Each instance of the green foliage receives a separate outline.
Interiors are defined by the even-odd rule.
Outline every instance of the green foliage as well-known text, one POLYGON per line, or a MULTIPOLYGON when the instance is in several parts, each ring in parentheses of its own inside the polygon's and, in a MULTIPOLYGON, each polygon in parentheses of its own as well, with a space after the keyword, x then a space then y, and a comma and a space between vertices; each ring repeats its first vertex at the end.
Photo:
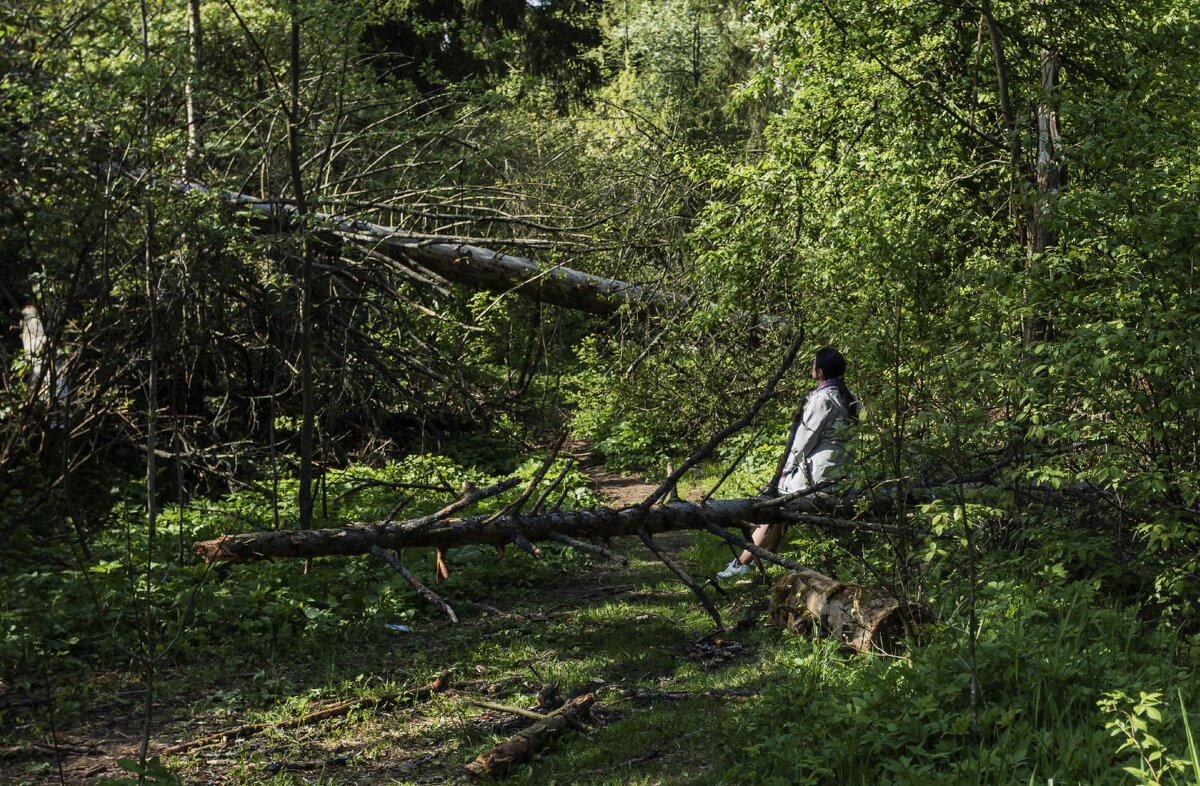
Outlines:
MULTIPOLYGON (((751 17, 772 56, 745 85, 743 102, 772 102, 761 148, 741 156, 705 149, 689 155, 685 170, 714 188, 695 225, 696 278, 707 300, 802 317, 815 343, 833 342, 850 358, 849 380, 871 411, 862 453, 866 476, 948 480, 987 466, 979 457, 1021 441, 1025 452, 1009 483, 1035 482, 1053 489, 1096 488, 1107 504, 1091 511, 1070 510, 1120 539, 1133 531, 1140 541, 1138 570, 1154 574, 1156 599, 1182 625, 1194 624, 1197 586, 1194 451, 1200 403, 1194 384, 1194 246, 1182 238, 1200 227, 1194 188, 1197 162, 1178 135, 1200 131, 1195 84, 1178 69, 1196 67, 1194 8, 1173 1, 1137 5, 1124 32, 1088 15, 1087 5, 1011 3, 998 10, 998 46, 1006 53, 1007 98, 1019 116, 1032 116, 1038 104, 1050 102, 1058 113, 1058 159, 1071 173, 1067 185, 1053 195, 1038 196, 1034 128, 1006 127, 987 26, 976 16, 943 6, 895 3, 872 9, 855 3, 808 4, 772 1, 754 4, 751 17), (1041 50, 1049 47, 1063 63, 1062 80, 1051 97, 1038 93, 1041 50), (1027 343, 1022 332, 1035 316, 1053 324, 1053 340, 1027 343), (1031 257, 1028 237, 1035 220, 1056 236, 1050 246, 1031 257), (981 133, 1012 144, 1009 152, 992 146, 981 133)), ((1010 519, 1034 519, 1054 533, 1057 524, 1026 509, 1017 495, 988 501, 1010 519)))
POLYGON ((485 89, 507 81, 519 81, 524 89, 548 88, 564 108, 598 82, 600 73, 594 50, 601 41, 596 21, 602 4, 593 0, 552 0, 531 4, 523 0, 434 2, 427 0, 394 0, 364 8, 370 21, 363 31, 364 43, 377 68, 416 85, 422 92, 441 87, 459 91, 468 86, 485 89))
MULTIPOLYGON (((937 3, 666 0, 340 3, 302 0, 299 96, 290 94, 288 9, 256 0, 200 3, 206 51, 193 82, 184 3, 150 4, 147 54, 131 7, 70 1, 27 3, 0 16, 0 297, 11 310, 36 302, 72 392, 68 406, 39 395, 15 340, 0 345, 0 584, 0 672, 15 691, 35 691, 63 672, 80 677, 45 691, 64 710, 77 706, 90 672, 194 667, 212 654, 257 676, 225 698, 265 700, 280 686, 269 665, 300 640, 321 653, 429 614, 399 577, 365 559, 204 568, 189 561, 188 542, 221 533, 292 526, 297 517, 296 455, 306 404, 297 377, 301 252, 313 252, 319 271, 313 335, 321 524, 423 514, 442 506, 464 482, 486 486, 513 468, 528 480, 542 463, 527 448, 568 427, 609 464, 657 475, 745 411, 773 372, 788 338, 742 326, 764 312, 846 352, 849 382, 866 406, 847 480, 863 511, 879 494, 914 493, 887 516, 937 536, 875 540, 791 531, 790 554, 831 573, 935 601, 942 624, 901 660, 844 660, 826 646, 768 640, 762 697, 722 722, 700 701, 707 739, 728 739, 710 780, 743 778, 747 760, 763 782, 915 783, 1179 781, 1200 772, 1184 702, 1196 707, 1194 642, 1200 593, 1200 404, 1196 236, 1200 236, 1200 92, 1196 8, 1181 0, 1008 2, 980 8, 937 3), (270 199, 295 197, 289 154, 298 154, 310 207, 380 221, 429 238, 479 243, 640 283, 680 296, 680 307, 599 322, 499 293, 464 293, 304 227, 270 238, 211 194, 180 195, 171 183, 194 151, 193 177, 270 199), (1054 108, 1065 185, 1048 194, 1040 182, 1037 123, 1041 106, 1054 108), (151 531, 142 476, 151 410, 158 436, 160 515, 151 531), (971 705, 965 607, 977 613, 978 702, 971 705), (189 151, 184 92, 199 102, 200 150, 189 151), (1063 66, 1054 90, 1040 88, 1044 52, 1063 66)), ((754 427, 725 442, 691 483, 705 489, 732 466, 719 494, 748 495, 769 476, 786 437, 788 414, 810 385, 803 356, 754 427)), ((552 571, 469 548, 453 551, 449 590, 476 599, 532 589, 552 571)), ((584 644, 610 637, 632 605, 580 617, 584 644)), ((688 553, 706 571, 724 562, 726 547, 706 540, 688 553)), ((585 478, 571 471, 564 503, 590 504, 585 478)), ((546 662, 553 645, 498 631, 546 662)), ((621 650, 622 666, 673 660, 621 650)), ((407 561, 428 579, 432 557, 414 553, 407 561)), ((582 683, 584 666, 552 665, 582 683)), ((517 492, 479 506, 494 512, 517 492)))
POLYGON ((1184 703, 1180 696, 1180 709, 1188 745, 1189 758, 1179 758, 1169 755, 1165 744, 1150 732, 1163 724, 1162 694, 1141 691, 1135 699, 1120 691, 1106 693, 1099 703, 1100 708, 1113 718, 1105 724, 1112 736, 1121 741, 1117 752, 1129 754, 1137 763, 1122 768, 1140 784, 1161 784, 1165 782, 1178 782, 1173 773, 1185 774, 1190 770, 1200 783, 1200 762, 1197 758, 1184 703))
MULTIPOLYGON (((271 500, 268 484, 218 499, 161 511, 155 553, 147 553, 146 521, 137 504, 137 487, 113 510, 117 522, 96 545, 90 559, 79 558, 77 566, 10 571, 0 578, 0 625, 6 634, 0 644, 0 675, 21 675, 40 663, 102 668, 123 654, 173 639, 170 657, 186 663, 228 646, 232 657, 256 663, 298 636, 332 647, 350 632, 431 613, 413 594, 405 579, 368 557, 315 561, 307 574, 287 562, 211 568, 186 559, 191 542, 236 532, 274 529, 275 525, 293 526, 297 516, 295 479, 283 478, 277 500, 271 500)), ((353 521, 416 517, 441 508, 465 482, 484 488, 499 478, 434 455, 416 456, 377 469, 355 467, 328 475, 318 494, 319 527, 353 521)), ((582 472, 573 467, 549 501, 571 508, 595 503, 582 472)), ((470 584, 472 574, 491 570, 495 556, 470 549, 451 554, 451 561, 462 563, 463 582, 470 584)), ((521 487, 480 503, 475 513, 495 512, 520 494, 521 487)), ((433 557, 411 554, 412 570, 432 582, 433 557)), ((540 458, 530 457, 513 472, 528 483, 543 464, 540 458)), ((534 493, 534 500, 561 474, 566 459, 558 459, 534 493)))
MULTIPOLYGON (((903 659, 842 659, 829 644, 796 641, 778 655, 788 664, 788 678, 769 686, 760 703, 746 717, 738 733, 740 757, 755 761, 757 777, 764 783, 806 783, 953 784, 967 782, 1121 782, 1114 776, 1129 740, 1119 750, 1107 743, 1116 721, 1107 721, 1118 701, 1120 685, 1154 685, 1195 691, 1194 669, 1184 657, 1164 658, 1162 653, 1178 651, 1169 634, 1141 625, 1135 609, 1112 609, 1096 604, 1096 595, 1079 585, 990 581, 979 590, 980 631, 976 651, 979 686, 977 708, 972 711, 965 634, 949 625, 903 659)), ((1143 722, 1159 712, 1157 702, 1132 709, 1144 751, 1148 743, 1143 722)), ((1166 728, 1172 749, 1186 750, 1181 728, 1166 728)))
POLYGON ((672 434, 678 427, 678 413, 665 411, 654 402, 649 406, 629 406, 636 387, 622 384, 623 380, 613 380, 615 360, 604 356, 599 339, 589 337, 576 349, 582 369, 571 378, 568 399, 576 407, 571 422, 573 433, 590 443, 591 447, 602 455, 606 464, 616 468, 637 469, 649 472, 661 472, 668 458, 681 452, 678 436, 672 434))
POLYGON ((731 92, 750 72, 752 33, 746 22, 746 7, 741 3, 715 3, 708 0, 667 0, 663 2, 626 2, 608 4, 605 24, 607 39, 603 57, 614 76, 602 95, 653 119, 661 128, 678 128, 681 138, 702 144, 732 139, 737 131, 744 131, 746 117, 727 104, 731 92))

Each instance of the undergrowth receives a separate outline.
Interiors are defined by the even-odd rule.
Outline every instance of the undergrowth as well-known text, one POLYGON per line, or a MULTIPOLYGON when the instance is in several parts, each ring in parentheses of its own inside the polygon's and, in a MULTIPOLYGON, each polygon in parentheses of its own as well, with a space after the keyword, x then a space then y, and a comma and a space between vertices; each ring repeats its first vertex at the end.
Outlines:
MULTIPOLYGON (((446 669, 462 682, 504 686, 494 700, 529 707, 534 693, 552 684, 558 697, 593 691, 607 711, 605 725, 587 736, 569 734, 546 756, 517 770, 514 783, 773 784, 1200 784, 1192 737, 1200 704, 1200 647, 1126 593, 1115 557, 1095 576, 1083 576, 1080 565, 1105 552, 1106 541, 1078 532, 1073 543, 986 548, 978 555, 974 587, 978 625, 972 670, 965 609, 970 602, 963 543, 942 539, 938 548, 914 549, 908 564, 936 618, 894 656, 848 656, 832 644, 783 634, 764 624, 761 580, 743 581, 714 596, 728 621, 742 623, 716 645, 699 645, 710 623, 690 593, 635 543, 622 547, 633 559, 628 569, 598 563, 570 549, 553 549, 546 560, 471 548, 451 552, 452 577, 437 588, 464 617, 456 627, 416 599, 402 579, 367 558, 316 559, 308 573, 289 560, 208 569, 178 557, 179 542, 274 525, 274 512, 259 489, 164 514, 149 589, 160 626, 159 703, 156 746, 251 721, 281 722, 340 700, 389 694, 422 685, 446 669)), ((6 696, 30 697, 30 704, 1 709, 8 745, 51 738, 53 724, 68 728, 99 712, 132 715, 140 686, 139 653, 146 651, 135 599, 146 596, 144 539, 132 504, 120 511, 128 536, 99 543, 91 563, 9 573, 1 609, 6 696)), ((457 782, 463 764, 522 725, 519 719, 471 706, 449 695, 418 706, 357 712, 324 725, 268 732, 247 740, 166 759, 165 766, 182 782, 293 784, 457 782)), ((495 478, 441 459, 423 458, 377 470, 358 469, 331 475, 324 496, 328 522, 385 517, 403 494, 413 496, 401 515, 416 515, 445 503, 446 490, 400 487, 484 484, 495 478)), ((878 583, 898 574, 885 541, 792 528, 784 553, 845 581, 878 583)), ((696 575, 710 575, 729 559, 729 547, 699 535, 678 542, 681 558, 696 575)), ((0 759, 5 784, 56 782, 50 765, 17 755, 0 759)), ((740 495, 758 479, 749 470, 731 475, 722 493, 740 495)), ((432 582, 433 555, 412 552, 405 561, 432 582)), ((569 478, 571 505, 592 502, 582 475, 569 478)), ((519 470, 528 478, 540 462, 532 461, 519 470)))
MULTIPOLYGON (((191 554, 191 542, 233 533, 295 526, 296 480, 284 477, 276 489, 264 482, 219 499, 163 508, 158 518, 154 552, 149 554, 143 495, 139 484, 130 484, 112 511, 113 521, 83 554, 76 545, 73 564, 61 561, 61 543, 25 545, 28 563, 0 574, 0 676, 9 692, 42 701, 47 692, 65 714, 88 703, 96 683, 84 676, 121 670, 134 674, 146 657, 154 657, 157 669, 262 669, 303 639, 305 650, 319 657, 366 628, 401 623, 431 614, 401 577, 381 562, 367 557, 314 560, 306 571, 292 561, 205 566, 191 554)), ((483 487, 499 477, 432 456, 415 456, 377 469, 358 467, 330 473, 317 493, 317 526, 419 516, 440 508, 467 482, 483 487)), ((457 567, 446 592, 484 596, 501 576, 475 547, 451 550, 450 562, 457 567)), ((561 485, 567 508, 593 502, 583 474, 573 468, 561 485)), ((434 581, 432 551, 413 549, 406 555, 410 568, 426 581, 434 581)), ((493 513, 520 493, 521 487, 480 503, 473 512, 493 513)), ((511 472, 529 481, 543 461, 535 456, 511 472)), ((547 477, 556 477, 561 461, 547 477)))

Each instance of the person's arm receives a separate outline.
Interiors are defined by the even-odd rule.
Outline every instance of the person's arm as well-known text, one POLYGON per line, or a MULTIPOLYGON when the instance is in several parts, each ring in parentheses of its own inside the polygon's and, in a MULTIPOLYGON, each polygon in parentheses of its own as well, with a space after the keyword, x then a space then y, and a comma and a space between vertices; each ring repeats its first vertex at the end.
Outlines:
POLYGON ((778 493, 778 487, 788 463, 792 453, 791 448, 803 420, 803 411, 802 407, 797 407, 794 412, 788 438, 785 443, 785 447, 778 461, 773 477, 763 489, 759 495, 772 496, 778 493))

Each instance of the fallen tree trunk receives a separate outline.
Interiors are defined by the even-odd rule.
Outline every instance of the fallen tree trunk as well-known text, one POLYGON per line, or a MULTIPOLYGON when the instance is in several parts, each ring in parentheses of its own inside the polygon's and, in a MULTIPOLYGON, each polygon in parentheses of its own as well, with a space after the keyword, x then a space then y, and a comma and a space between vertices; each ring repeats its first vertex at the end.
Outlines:
MULTIPOLYGON (((809 525, 818 522, 818 513, 829 514, 846 508, 843 498, 825 494, 814 494, 781 502, 760 497, 713 501, 700 505, 680 500, 654 507, 598 508, 575 511, 507 515, 482 515, 453 519, 426 518, 394 523, 358 523, 332 529, 252 532, 196 542, 193 549, 207 561, 240 561, 277 558, 299 558, 376 553, 384 549, 430 547, 440 549, 471 544, 490 545, 499 548, 518 541, 533 542, 635 536, 645 540, 658 533, 682 530, 709 531, 741 547, 747 544, 731 531, 753 524, 792 521, 801 515, 809 525)), ((788 589, 777 587, 772 621, 788 630, 833 637, 854 650, 887 649, 903 632, 905 606, 885 592, 847 585, 751 545, 757 557, 792 569, 786 578, 788 589)), ((835 520, 839 527, 854 526, 856 522, 835 520)))
POLYGON ((261 531, 222 537, 193 543, 194 551, 207 561, 240 561, 275 558, 308 558, 369 553, 373 547, 392 549, 422 547, 447 548, 471 544, 505 546, 523 538, 531 542, 557 540, 559 535, 577 539, 634 536, 680 530, 706 530, 713 524, 725 528, 740 528, 745 522, 764 523, 792 521, 798 511, 812 514, 832 512, 840 507, 841 498, 818 494, 781 505, 765 504, 762 497, 709 501, 705 506, 679 500, 645 510, 638 508, 596 508, 572 511, 519 514, 501 517, 482 515, 436 521, 413 521, 378 524, 365 522, 330 529, 261 531))
MULTIPOLYGON (((626 306, 651 310, 687 307, 694 304, 682 297, 637 284, 587 273, 560 265, 547 267, 527 258, 495 251, 487 248, 409 233, 397 228, 328 213, 308 212, 305 219, 333 237, 353 243, 371 252, 421 268, 453 283, 490 291, 513 294, 570 309, 609 316, 626 306)), ((242 193, 215 190, 196 183, 183 183, 178 186, 179 191, 215 194, 229 204, 256 212, 269 219, 290 221, 298 216, 296 207, 287 203, 268 201, 242 193)), ((746 313, 733 318, 760 329, 786 329, 790 323, 777 317, 746 313)))
MULTIPOLYGON (((545 267, 529 259, 467 244, 445 242, 404 232, 400 229, 327 213, 310 213, 306 218, 334 236, 365 246, 374 252, 415 264, 451 282, 485 290, 514 293, 564 307, 599 314, 612 314, 624 305, 659 307, 682 305, 682 299, 635 284, 590 274, 562 266, 545 267)), ((216 194, 229 204, 259 213, 268 218, 290 220, 298 214, 295 206, 286 203, 263 200, 243 193, 213 190, 197 183, 182 183, 179 190, 216 194)))

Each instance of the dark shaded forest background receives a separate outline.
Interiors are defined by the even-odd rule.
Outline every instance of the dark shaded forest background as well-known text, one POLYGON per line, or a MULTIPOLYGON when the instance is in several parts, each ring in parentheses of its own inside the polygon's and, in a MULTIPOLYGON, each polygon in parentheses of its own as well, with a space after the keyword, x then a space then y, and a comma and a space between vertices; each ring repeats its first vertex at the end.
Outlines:
MULTIPOLYGON (((230 531, 307 527, 437 508, 464 484, 535 471, 559 434, 584 442, 611 468, 657 476, 746 410, 777 366, 789 339, 745 318, 762 313, 805 331, 810 349, 835 344, 850 359, 849 383, 865 404, 850 484, 942 491, 891 515, 946 539, 872 539, 844 571, 937 607, 939 623, 912 655, 958 691, 931 708, 871 692, 800 747, 785 727, 763 766, 787 782, 835 766, 842 782, 961 782, 967 760, 985 783, 1060 776, 1060 782, 1200 782, 1183 721, 1200 706, 1200 413, 1197 263, 1200 256, 1200 17, 1187 0, 801 2, 678 0, 410 0, 181 0, 137 2, 7 2, 0 17, 0 299, 8 327, 0 344, 0 679, 3 696, 43 695, 85 704, 82 676, 124 670, 144 681, 251 637, 273 648, 424 610, 402 581, 350 560, 316 567, 312 581, 279 564, 229 583, 191 557, 190 542, 230 531), (327 230, 315 213, 357 217, 430 241, 465 242, 678 295, 678 307, 649 311, 628 305, 605 317, 542 303, 523 289, 475 290, 327 230), (224 190, 292 207, 289 220, 232 209, 224 190), (875 758, 836 759, 839 738, 879 734, 875 758), (989 703, 977 704, 978 658, 993 658, 989 703), (32 306, 45 342, 26 350, 32 306), (888 763, 909 756, 908 780, 888 763), (1025 705, 1029 684, 1049 695, 1025 705), (1024 677, 995 664, 1022 661, 1024 677)), ((738 465, 722 494, 750 494, 769 477, 795 405, 811 385, 801 362, 764 421, 722 446, 715 463, 738 465)), ((592 503, 580 475, 565 504, 592 503)))

